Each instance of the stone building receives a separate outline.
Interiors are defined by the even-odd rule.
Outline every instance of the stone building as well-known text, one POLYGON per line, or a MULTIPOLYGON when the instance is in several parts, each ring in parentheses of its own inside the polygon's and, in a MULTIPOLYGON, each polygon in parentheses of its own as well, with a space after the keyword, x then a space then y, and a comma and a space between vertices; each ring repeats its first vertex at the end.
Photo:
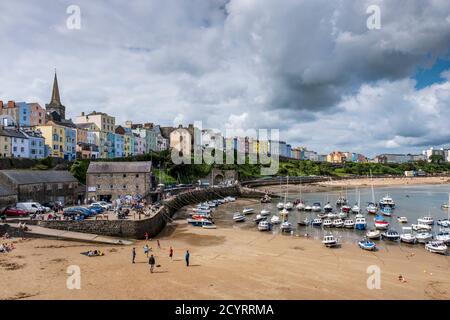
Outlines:
POLYGON ((146 197, 152 189, 155 184, 152 174, 152 165, 150 161, 147 162, 91 162, 88 169, 86 178, 87 196, 89 200, 100 200, 111 201, 126 195, 134 196, 137 195, 146 197))
POLYGON ((11 195, 16 195, 17 201, 36 201, 42 203, 53 201, 62 201, 65 205, 75 204, 79 201, 84 202, 84 195, 85 191, 83 186, 67 171, 45 170, 0 170, 0 178, 1 186, 5 189, 3 193, 8 193, 11 195))

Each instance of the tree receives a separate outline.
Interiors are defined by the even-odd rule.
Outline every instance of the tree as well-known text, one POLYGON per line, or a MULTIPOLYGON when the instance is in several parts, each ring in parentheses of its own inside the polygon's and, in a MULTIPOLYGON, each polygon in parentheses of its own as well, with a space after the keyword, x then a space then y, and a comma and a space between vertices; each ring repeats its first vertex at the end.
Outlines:
POLYGON ((442 164, 440 163, 444 162, 444 157, 442 155, 434 154, 429 157, 429 159, 430 159, 432 163, 438 164, 442 164))
POLYGON ((74 177, 80 182, 84 184, 86 183, 86 176, 89 165, 89 160, 85 159, 81 160, 76 160, 72 165, 69 170, 74 177))

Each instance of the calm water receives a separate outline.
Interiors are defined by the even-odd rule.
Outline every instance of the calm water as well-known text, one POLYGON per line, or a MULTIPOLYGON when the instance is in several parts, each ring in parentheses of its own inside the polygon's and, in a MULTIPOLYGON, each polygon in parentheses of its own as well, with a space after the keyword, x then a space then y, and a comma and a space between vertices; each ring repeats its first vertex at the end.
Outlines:
MULTIPOLYGON (((388 194, 392 197, 396 205, 391 217, 384 217, 390 224, 390 228, 402 233, 402 227, 409 226, 417 223, 417 219, 425 215, 430 215, 434 218, 435 222, 440 219, 444 219, 448 217, 447 210, 441 209, 441 205, 448 202, 448 195, 450 192, 450 185, 421 185, 419 186, 404 186, 382 187, 374 188, 375 198, 376 204, 384 196, 388 194), (409 219, 407 224, 398 223, 397 218, 400 216, 405 216, 409 219)), ((324 231, 321 227, 303 226, 298 226, 298 221, 307 217, 311 220, 316 217, 316 213, 298 212, 295 208, 289 212, 289 220, 296 229, 294 234, 301 235, 307 234, 316 239, 322 239, 323 233, 330 231, 344 241, 354 242, 360 239, 365 235, 365 231, 341 228, 326 228, 324 231)), ((278 213, 276 205, 280 200, 279 198, 274 198, 271 204, 257 204, 247 206, 255 209, 255 213, 248 215, 245 223, 233 223, 232 218, 233 212, 242 211, 243 206, 230 206, 216 209, 215 219, 218 225, 257 230, 257 225, 252 220, 261 209, 265 207, 271 211, 271 215, 278 213)), ((333 206, 336 212, 335 202, 340 195, 345 196, 348 200, 348 204, 351 208, 358 200, 358 196, 355 189, 340 192, 338 191, 311 193, 303 193, 302 197, 306 203, 311 205, 315 202, 320 202, 322 207, 329 201, 333 206)), ((368 229, 374 227, 374 215, 367 215, 366 210, 367 203, 372 201, 372 192, 370 188, 359 188, 361 200, 360 206, 366 218, 368 229)), ((292 202, 297 198, 299 198, 299 194, 290 194, 287 198, 292 202)), ((280 233, 278 227, 280 226, 275 226, 271 232, 274 234, 280 233)), ((433 231, 439 231, 439 226, 435 223, 433 231)), ((353 214, 349 213, 349 217, 355 219, 353 214)), ((290 236, 288 233, 283 235, 290 236)))

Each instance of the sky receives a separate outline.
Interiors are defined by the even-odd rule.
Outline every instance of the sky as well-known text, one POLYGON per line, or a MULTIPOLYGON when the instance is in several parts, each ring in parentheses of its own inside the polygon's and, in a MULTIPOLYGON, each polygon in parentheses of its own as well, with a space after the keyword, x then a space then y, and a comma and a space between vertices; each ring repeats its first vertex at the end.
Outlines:
POLYGON ((49 102, 54 70, 57 70, 61 96, 68 117, 75 117, 82 112, 101 111, 116 116, 116 121, 152 122, 167 125, 187 124, 202 120, 203 128, 232 129, 245 135, 251 129, 280 129, 280 138, 295 146, 303 146, 324 154, 336 150, 359 152, 371 157, 380 153, 416 153, 428 147, 450 146, 450 0, 400 0, 392 1, 370 0, 161 0, 99 1, 16 0, 0 2, 0 100, 38 102, 42 105, 49 102), (368 29, 367 20, 373 15, 365 10, 372 4, 380 7, 380 29, 368 29), (80 28, 67 28, 67 20, 73 23, 73 11, 67 9, 72 4, 80 9, 80 28))

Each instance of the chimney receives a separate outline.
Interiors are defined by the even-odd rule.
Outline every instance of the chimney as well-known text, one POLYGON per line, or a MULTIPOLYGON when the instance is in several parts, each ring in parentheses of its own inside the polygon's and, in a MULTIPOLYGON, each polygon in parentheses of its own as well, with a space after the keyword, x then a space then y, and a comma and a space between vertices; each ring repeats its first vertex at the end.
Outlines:
POLYGON ((0 100, 0 109, 3 108, 3 101, 0 100))
POLYGON ((10 100, 9 102, 8 100, 8 108, 14 108, 15 106, 15 102, 10 100))
POLYGON ((81 116, 85 116, 85 113, 83 112, 81 112, 81 116))

